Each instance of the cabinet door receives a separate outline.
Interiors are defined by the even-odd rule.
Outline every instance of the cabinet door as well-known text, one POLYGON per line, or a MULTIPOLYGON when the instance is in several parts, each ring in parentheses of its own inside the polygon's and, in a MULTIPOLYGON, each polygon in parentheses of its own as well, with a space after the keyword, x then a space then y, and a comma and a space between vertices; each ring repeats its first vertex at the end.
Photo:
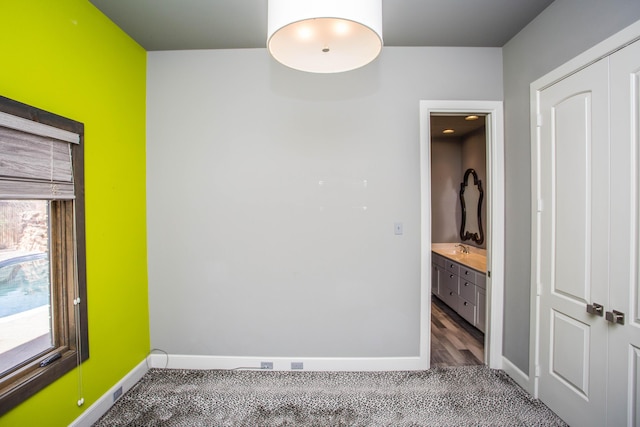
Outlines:
POLYGON ((476 297, 476 321, 475 325, 480 331, 485 332, 486 318, 486 297, 485 290, 481 288, 477 288, 478 291, 476 297))
POLYGON ((539 398, 571 426, 606 426, 607 322, 601 317, 588 314, 585 306, 593 301, 607 306, 608 298, 609 151, 608 60, 603 59, 540 92, 540 111, 542 122, 538 130, 538 199, 542 200, 542 209, 537 218, 538 241, 537 278, 540 284, 539 309, 539 371, 539 398))
POLYGON ((610 205, 611 218, 610 301, 606 311, 616 310, 625 314, 625 324, 609 324, 608 420, 607 425, 616 426, 640 426, 640 288, 638 259, 640 223, 639 209, 640 193, 639 162, 640 128, 640 42, 636 42, 610 56, 611 125, 611 153, 612 175, 610 205))
POLYGON ((435 264, 432 264, 432 293, 436 295, 438 295, 439 291, 439 287, 441 271, 441 267, 435 264))

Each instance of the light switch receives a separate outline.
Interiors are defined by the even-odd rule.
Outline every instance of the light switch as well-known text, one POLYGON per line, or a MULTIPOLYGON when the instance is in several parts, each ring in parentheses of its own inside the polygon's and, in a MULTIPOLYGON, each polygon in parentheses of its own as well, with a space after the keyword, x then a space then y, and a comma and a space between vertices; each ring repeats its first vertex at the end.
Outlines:
POLYGON ((397 223, 394 223, 394 234, 397 235, 402 235, 403 233, 403 223, 399 222, 395 222, 397 223))

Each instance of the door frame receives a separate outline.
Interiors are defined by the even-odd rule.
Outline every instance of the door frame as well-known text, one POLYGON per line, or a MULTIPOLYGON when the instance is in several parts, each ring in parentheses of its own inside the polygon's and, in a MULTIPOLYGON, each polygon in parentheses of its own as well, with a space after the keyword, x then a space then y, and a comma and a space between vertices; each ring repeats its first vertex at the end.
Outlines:
POLYGON ((540 173, 539 156, 539 143, 538 126, 540 114, 540 94, 544 89, 606 57, 632 43, 640 39, 640 21, 637 21, 562 65, 531 83, 530 88, 530 108, 531 174, 531 268, 530 297, 530 323, 529 368, 528 385, 521 384, 529 393, 538 399, 540 367, 540 331, 539 324, 540 320, 539 303, 541 291, 538 275, 539 271, 538 243, 540 236, 540 216, 542 205, 539 195, 539 185, 538 181, 540 173))
POLYGON ((504 200, 505 196, 504 181, 504 124, 503 105, 502 101, 456 100, 422 100, 420 104, 420 148, 421 214, 421 356, 430 368, 431 325, 431 154, 431 134, 430 115, 461 114, 477 113, 486 115, 487 136, 486 141, 487 176, 490 180, 487 189, 487 271, 491 273, 487 275, 487 324, 485 330, 485 364, 494 369, 502 369, 503 316, 504 296, 504 230, 505 226, 504 213, 504 200))

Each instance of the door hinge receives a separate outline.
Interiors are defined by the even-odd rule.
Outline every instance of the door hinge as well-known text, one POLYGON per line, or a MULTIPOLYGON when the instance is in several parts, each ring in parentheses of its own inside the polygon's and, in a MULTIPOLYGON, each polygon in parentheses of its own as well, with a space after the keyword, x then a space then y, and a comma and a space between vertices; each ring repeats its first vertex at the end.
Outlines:
POLYGON ((542 294, 542 286, 540 282, 537 283, 536 291, 536 295, 539 296, 542 294))
POLYGON ((538 199, 537 202, 537 212, 539 213, 543 211, 544 205, 543 201, 542 199, 538 199))
POLYGON ((536 121, 536 126, 538 127, 542 127, 543 123, 543 118, 542 114, 537 114, 536 121))
POLYGON ((535 368, 535 377, 539 377, 540 375, 541 370, 540 369, 540 365, 536 365, 535 368))

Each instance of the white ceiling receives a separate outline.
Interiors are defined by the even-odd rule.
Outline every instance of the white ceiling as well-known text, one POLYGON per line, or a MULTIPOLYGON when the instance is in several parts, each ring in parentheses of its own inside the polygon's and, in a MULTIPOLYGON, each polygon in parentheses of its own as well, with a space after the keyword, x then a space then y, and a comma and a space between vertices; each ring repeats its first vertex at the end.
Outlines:
MULTIPOLYGON (((218 49, 259 48, 265 47, 267 30, 267 0, 89 0, 99 9, 143 47, 148 50, 218 49)), ((554 0, 383 0, 383 37, 385 46, 438 46, 501 47, 547 7, 554 0)))

